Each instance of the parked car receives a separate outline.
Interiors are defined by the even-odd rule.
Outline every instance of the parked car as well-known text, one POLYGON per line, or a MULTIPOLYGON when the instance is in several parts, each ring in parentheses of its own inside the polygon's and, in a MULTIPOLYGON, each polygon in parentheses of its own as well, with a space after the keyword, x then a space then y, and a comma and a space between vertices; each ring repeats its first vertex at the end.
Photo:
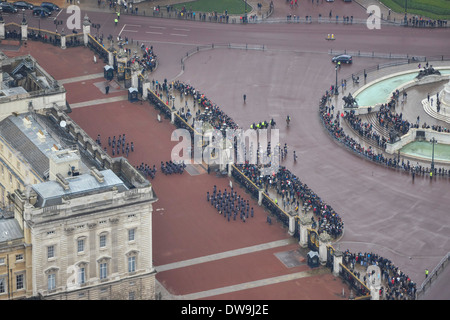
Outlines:
POLYGON ((50 2, 42 2, 41 5, 41 7, 43 7, 47 9, 51 12, 55 11, 59 11, 60 9, 57 5, 50 2))
POLYGON ((49 10, 43 7, 38 6, 33 8, 33 15, 43 17, 47 17, 52 14, 51 13, 49 10))
POLYGON ((14 7, 15 7, 20 10, 23 9, 33 9, 34 7, 34 5, 28 2, 24 1, 17 1, 13 3, 14 7))
POLYGON ((15 7, 10 3, 5 2, 1 2, 0 5, 1 12, 10 13, 17 13, 18 9, 15 7))
POLYGON ((351 63, 352 63, 352 56, 343 54, 344 55, 339 55, 332 58, 332 62, 335 63, 339 62, 348 64, 351 63))

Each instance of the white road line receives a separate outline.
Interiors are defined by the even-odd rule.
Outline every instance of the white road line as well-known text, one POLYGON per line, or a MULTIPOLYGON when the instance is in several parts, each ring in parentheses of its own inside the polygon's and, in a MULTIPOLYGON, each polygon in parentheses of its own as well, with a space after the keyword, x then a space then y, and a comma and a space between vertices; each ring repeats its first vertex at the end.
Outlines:
POLYGON ((163 34, 160 32, 148 32, 150 31, 146 32, 146 33, 151 34, 163 34))
POLYGON ((55 21, 56 19, 63 10, 61 8, 58 13, 55 17, 55 21))
POLYGON ((169 35, 178 36, 188 36, 185 34, 176 34, 172 33, 169 35))
POLYGON ((177 28, 173 28, 173 30, 182 31, 190 31, 190 29, 177 28))
POLYGON ((126 25, 127 24, 124 24, 120 32, 119 31, 119 36, 120 36, 126 25))
POLYGON ((123 30, 121 31, 128 32, 139 32, 136 30, 123 30))
POLYGON ((141 25, 137 25, 127 24, 128 26, 135 27, 141 27, 141 25))
POLYGON ((166 29, 166 27, 153 26, 149 26, 149 28, 162 29, 166 29))

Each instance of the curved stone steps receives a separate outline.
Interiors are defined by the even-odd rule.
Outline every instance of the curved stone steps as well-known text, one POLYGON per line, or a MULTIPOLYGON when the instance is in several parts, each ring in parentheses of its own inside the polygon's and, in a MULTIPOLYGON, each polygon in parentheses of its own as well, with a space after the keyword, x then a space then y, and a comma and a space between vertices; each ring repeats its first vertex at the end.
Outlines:
POLYGON ((379 134, 387 139, 389 138, 389 130, 385 127, 381 126, 380 123, 379 123, 375 112, 374 112, 366 115, 367 121, 368 122, 372 124, 372 129, 376 131, 379 134))
MULTIPOLYGON (((431 106, 427 99, 423 99, 425 100, 422 100, 422 103, 424 111, 430 116, 438 120, 439 120, 443 121, 447 123, 450 123, 450 116, 447 116, 441 113, 438 113, 435 109, 435 108, 431 106)), ((436 100, 436 96, 434 96, 433 98, 434 102, 436 100)))

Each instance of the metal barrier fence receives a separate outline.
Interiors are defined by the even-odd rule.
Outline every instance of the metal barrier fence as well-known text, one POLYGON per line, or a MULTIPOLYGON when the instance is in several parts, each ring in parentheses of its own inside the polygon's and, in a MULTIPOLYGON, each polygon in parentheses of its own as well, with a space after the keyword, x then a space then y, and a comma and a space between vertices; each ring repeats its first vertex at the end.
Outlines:
POLYGON ((445 269, 450 260, 450 252, 448 252, 441 260, 428 276, 423 282, 418 290, 417 289, 416 295, 416 299, 418 299, 424 295, 427 289, 431 287, 431 285, 434 281, 438 279, 439 274, 445 269))
POLYGON ((265 45, 260 45, 238 44, 233 44, 230 43, 226 44, 215 44, 200 46, 198 46, 186 52, 185 56, 181 59, 181 67, 183 71, 185 68, 185 63, 184 65, 185 60, 194 54, 203 51, 214 49, 231 49, 252 50, 260 50, 264 51, 265 49, 265 45))
POLYGON ((262 10, 257 10, 261 17, 257 19, 251 18, 246 21, 245 22, 244 15, 227 15, 216 12, 196 12, 189 10, 179 10, 175 8, 167 10, 167 7, 157 10, 155 5, 155 9, 145 10, 140 10, 136 11, 135 9, 129 10, 130 9, 124 10, 121 7, 121 13, 128 15, 141 16, 146 16, 150 17, 172 19, 193 21, 228 24, 245 23, 251 23, 263 21, 271 16, 273 12, 273 7, 269 7, 269 9, 262 12, 262 10))
POLYGON ((366 285, 347 268, 344 264, 340 263, 340 273, 339 273, 342 279, 352 288, 356 291, 356 295, 355 300, 369 300, 371 299, 370 290, 366 285))
MULTIPOLYGON (((259 9, 257 15, 253 15, 249 14, 246 22, 243 15, 227 15, 214 12, 196 12, 188 10, 182 11, 175 8, 169 10, 165 7, 157 10, 155 5, 154 9, 146 10, 121 10, 122 14, 182 20, 229 24, 244 23, 254 24, 261 23, 288 23, 311 24, 319 24, 366 25, 369 23, 367 18, 362 19, 345 16, 337 16, 327 17, 320 14, 316 17, 306 15, 301 17, 299 16, 286 15, 286 17, 274 18, 270 18, 273 12, 273 6, 263 12, 259 9)), ((380 26, 392 26, 418 28, 445 28, 450 27, 446 20, 434 20, 428 19, 416 24, 409 20, 399 19, 393 19, 387 18, 381 15, 380 20, 380 26)))
POLYGON ((90 34, 88 36, 88 47, 96 53, 99 57, 99 59, 103 59, 104 62, 107 63, 109 62, 109 51, 97 40, 90 34))
MULTIPOLYGON (((27 27, 27 39, 34 41, 40 41, 44 43, 48 43, 57 46, 61 46, 61 34, 54 32, 38 28, 31 27, 27 27)), ((5 25, 5 38, 10 39, 14 39, 21 40, 21 26, 16 23, 9 23, 5 25)), ((66 47, 73 47, 77 46, 84 45, 83 34, 67 34, 66 37, 66 47)))

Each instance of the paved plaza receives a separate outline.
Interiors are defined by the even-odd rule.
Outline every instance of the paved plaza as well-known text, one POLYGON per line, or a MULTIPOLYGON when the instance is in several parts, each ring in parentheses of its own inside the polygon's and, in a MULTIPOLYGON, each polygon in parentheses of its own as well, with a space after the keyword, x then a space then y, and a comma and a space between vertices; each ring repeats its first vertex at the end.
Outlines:
MULTIPOLYGON (((450 189, 448 178, 432 180, 417 177, 413 182, 410 175, 391 170, 361 158, 344 149, 329 136, 320 121, 318 114, 319 99, 335 82, 336 75, 329 50, 342 50, 436 57, 450 52, 449 29, 418 29, 384 26, 379 30, 368 30, 365 25, 267 23, 243 25, 230 25, 126 15, 121 16, 120 26, 114 27, 112 12, 81 0, 81 7, 93 22, 102 23, 100 33, 126 36, 136 42, 152 45, 158 57, 159 67, 149 75, 149 80, 184 81, 204 93, 246 130, 254 122, 273 119, 279 124, 280 141, 298 154, 297 163, 290 156, 282 163, 339 213, 345 223, 344 235, 333 246, 337 249, 355 252, 374 252, 389 259, 420 286, 425 277, 424 269, 432 270, 450 249, 448 209, 450 205, 450 189), (233 48, 218 47, 193 54, 181 64, 181 59, 198 47, 214 44, 234 44, 233 48), (328 33, 336 34, 336 40, 330 42, 325 39, 328 33), (288 114, 292 117, 290 127, 285 127, 284 120, 288 114), (246 104, 241 100, 244 93, 247 97, 246 104), (242 49, 249 44, 252 49, 242 49)), ((158 172, 152 182, 158 201, 154 206, 153 221, 153 260, 157 273, 158 289, 163 299, 278 300, 333 300, 350 298, 348 287, 325 268, 310 269, 305 262, 307 250, 299 247, 298 240, 291 237, 279 222, 270 225, 266 222, 267 212, 243 189, 234 183, 235 190, 252 204, 256 215, 246 221, 228 221, 206 202, 206 193, 216 185, 218 189, 230 188, 230 179, 208 174, 204 167, 196 166, 181 175, 168 175, 158 172), (288 253, 295 263, 287 266, 280 257, 288 253)), ((106 95, 104 91, 103 62, 93 63, 93 52, 83 47, 63 49, 30 41, 16 49, 4 52, 11 56, 31 53, 50 74, 64 85, 72 111, 70 116, 93 138, 100 134, 105 144, 107 137, 126 133, 128 141, 134 141, 135 149, 127 158, 134 167, 143 163, 159 168, 161 161, 169 161, 176 142, 170 140, 174 127, 168 119, 157 120, 158 112, 147 102, 127 102, 127 90, 120 87, 106 95)), ((299 1, 298 14, 317 16, 320 12, 327 16, 329 11, 362 19, 366 17, 364 5, 371 2, 360 1, 342 5, 341 1, 311 5, 311 1, 299 1)), ((344 65, 338 72, 339 79, 347 78, 363 69, 397 60, 378 57, 354 57, 353 65, 344 65)), ((449 299, 447 271, 429 293, 433 299, 449 299)), ((275 0, 272 19, 284 17, 291 10, 284 0, 275 0)), ((368 74, 367 81, 372 81, 391 69, 384 69, 368 74)), ((417 69, 414 63, 398 67, 402 69, 417 69)), ((423 91, 417 90, 410 95, 417 99, 423 91)), ((415 111, 405 110, 405 115, 415 116, 415 111)), ((51 26, 53 22, 47 21, 40 27, 51 26)), ((30 25, 38 23, 30 17, 30 25)))

